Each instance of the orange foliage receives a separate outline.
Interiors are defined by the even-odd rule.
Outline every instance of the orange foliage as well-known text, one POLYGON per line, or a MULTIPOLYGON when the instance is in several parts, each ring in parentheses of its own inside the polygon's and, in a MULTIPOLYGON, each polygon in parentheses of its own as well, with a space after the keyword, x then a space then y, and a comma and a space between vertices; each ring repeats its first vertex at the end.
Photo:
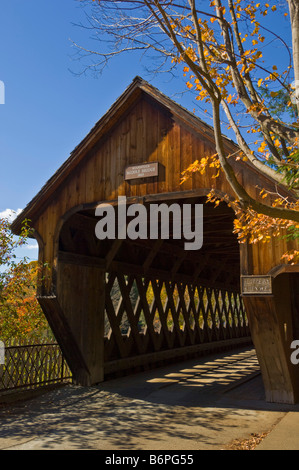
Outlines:
MULTIPOLYGON (((254 244, 259 242, 266 243, 270 241, 273 237, 285 237, 289 239, 299 239, 299 225, 292 221, 274 218, 258 213, 250 208, 244 210, 240 205, 238 200, 233 201, 227 196, 220 197, 216 195, 215 191, 211 190, 207 197, 207 201, 217 206, 222 202, 226 202, 228 206, 234 210, 236 216, 233 233, 237 235, 240 243, 248 242, 254 244)), ((217 172, 214 177, 218 177, 221 170, 221 166, 216 154, 210 157, 203 157, 199 162, 198 160, 193 163, 185 170, 182 173, 181 184, 193 175, 192 174, 198 172, 203 175, 209 168, 217 168, 217 172)), ((287 209, 291 209, 299 211, 299 201, 293 202, 292 203, 277 195, 276 199, 272 201, 272 207, 281 206, 287 209)), ((299 250, 292 250, 287 252, 282 256, 282 260, 291 264, 295 264, 299 263, 299 250)), ((260 195, 262 199, 270 196, 265 190, 261 190, 260 195)))
POLYGON ((48 339, 52 339, 52 334, 46 319, 38 302, 36 296, 37 277, 39 269, 38 263, 34 261, 29 263, 22 262, 14 266, 11 270, 5 286, 1 292, 0 301, 0 338, 7 342, 11 339, 26 340, 26 342, 40 342, 48 339))

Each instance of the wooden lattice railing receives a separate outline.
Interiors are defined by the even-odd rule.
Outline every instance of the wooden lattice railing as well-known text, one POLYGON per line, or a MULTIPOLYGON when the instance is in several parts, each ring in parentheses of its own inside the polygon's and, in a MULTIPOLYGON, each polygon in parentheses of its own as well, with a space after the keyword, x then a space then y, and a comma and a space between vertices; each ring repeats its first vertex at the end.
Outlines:
MULTIPOLYGON (((121 370, 135 369, 139 366, 145 366, 171 359, 178 359, 209 350, 211 345, 218 347, 250 341, 250 333, 244 305, 239 293, 229 290, 204 287, 196 283, 181 282, 144 277, 138 274, 126 275, 122 273, 111 272, 106 276, 105 325, 105 377, 121 370)), ((12 345, 5 348, 5 366, 0 365, 0 392, 10 390, 32 388, 71 380, 71 374, 58 344, 34 344, 32 345, 12 345)))
POLYGON ((242 338, 250 338, 250 333, 247 318, 243 303, 239 293, 220 289, 205 287, 196 283, 178 282, 143 277, 139 275, 127 275, 120 273, 112 272, 107 274, 106 283, 105 353, 106 373, 136 366, 164 358, 179 356, 188 352, 196 352, 210 344, 233 343, 242 338))
POLYGON ((42 386, 63 382, 71 379, 71 373, 59 347, 56 343, 46 344, 16 345, 5 347, 5 364, 0 366, 0 392, 22 389, 35 388, 42 386))

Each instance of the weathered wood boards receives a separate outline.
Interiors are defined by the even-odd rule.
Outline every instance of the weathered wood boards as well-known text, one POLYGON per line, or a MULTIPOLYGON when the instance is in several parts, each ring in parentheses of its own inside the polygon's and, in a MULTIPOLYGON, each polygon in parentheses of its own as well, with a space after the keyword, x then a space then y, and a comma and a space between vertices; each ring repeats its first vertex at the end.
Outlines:
MULTIPOLYGON (((206 234, 203 247, 191 263, 178 245, 171 250, 177 255, 172 264, 167 262, 167 244, 157 243, 143 247, 134 244, 117 242, 113 245, 99 244, 95 237, 85 235, 94 233, 95 219, 93 215, 96 205, 104 201, 116 204, 118 196, 126 196, 128 203, 139 202, 146 204, 159 200, 195 201, 206 196, 212 188, 219 194, 234 195, 223 175, 215 179, 215 169, 209 167, 204 174, 197 173, 181 185, 181 172, 196 160, 215 153, 213 129, 179 106, 144 81, 137 77, 116 102, 72 153, 68 159, 46 184, 11 226, 17 234, 24 218, 30 219, 40 246, 40 260, 49 264, 51 272, 43 277, 39 291, 40 301, 49 319, 61 340, 66 354, 83 383, 93 383, 103 378, 103 318, 105 291, 104 273, 114 271, 127 275, 142 276, 158 280, 168 271, 165 281, 181 281, 192 285, 193 280, 203 279, 213 288, 224 288, 234 284, 239 289, 239 274, 246 275, 269 276, 275 280, 272 294, 263 292, 247 293, 244 298, 253 338, 261 363, 268 399, 291 402, 295 400, 299 374, 296 368, 290 369, 288 352, 291 336, 282 335, 282 323, 286 323, 289 333, 298 315, 298 303, 290 303, 288 299, 294 286, 292 276, 299 271, 299 266, 290 266, 281 260, 282 254, 297 245, 284 239, 274 239, 264 243, 238 245, 232 233, 232 218, 223 207, 218 209, 224 212, 218 216, 215 209, 206 206, 206 234), (152 170, 158 162, 159 171, 133 180, 125 178, 126 167, 137 167, 145 162, 152 170), (289 273, 286 283, 289 287, 279 293, 275 286, 284 271, 289 273), (283 322, 283 308, 288 312, 288 320, 283 322), (140 256, 147 251, 147 257, 140 256)), ((252 196, 258 198, 262 188, 276 192, 276 185, 268 178, 262 177, 248 162, 231 158, 239 178, 252 196)), ((235 154, 238 150, 234 143, 227 139, 226 144, 228 153, 235 154)), ((294 328, 293 336, 298 333, 294 328)), ((131 310, 127 299, 127 308, 131 310)))
POLYGON ((153 360, 160 361, 174 357, 186 357, 197 354, 204 350, 229 347, 235 344, 250 344, 250 333, 243 303, 238 293, 229 291, 202 287, 197 281, 190 283, 180 281, 174 282, 169 279, 144 277, 140 275, 131 273, 127 275, 119 272, 109 272, 106 282, 106 316, 105 326, 106 330, 105 347, 105 371, 108 375, 114 372, 131 369, 140 365, 151 365, 153 360))

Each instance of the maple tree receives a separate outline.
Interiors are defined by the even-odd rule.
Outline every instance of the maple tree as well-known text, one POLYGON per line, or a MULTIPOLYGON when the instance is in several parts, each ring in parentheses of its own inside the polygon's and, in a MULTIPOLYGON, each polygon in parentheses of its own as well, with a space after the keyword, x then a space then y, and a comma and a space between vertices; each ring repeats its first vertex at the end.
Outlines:
POLYGON ((0 276, 0 339, 7 344, 12 340, 26 340, 26 342, 40 342, 47 339, 52 340, 53 336, 46 319, 36 297, 37 280, 40 269, 40 264, 36 261, 28 262, 27 258, 18 259, 16 255, 16 249, 23 246, 27 243, 28 237, 30 230, 28 221, 24 221, 20 237, 15 237, 10 230, 10 223, 8 219, 4 218, 0 218, 0 265, 1 269, 0 276))
MULTIPOLYGON (((156 70, 166 70, 172 73, 182 73, 185 77, 187 89, 194 93, 199 104, 211 107, 217 155, 211 160, 206 157, 193 163, 183 174, 183 181, 195 171, 204 172, 207 165, 218 166, 218 171, 224 173, 236 196, 233 207, 237 215, 235 230, 241 241, 245 237, 253 243, 285 232, 288 237, 299 238, 299 153, 298 149, 299 127, 298 119, 299 101, 299 4, 297 0, 280 0, 276 3, 237 0, 130 0, 82 0, 91 10, 87 27, 101 43, 99 50, 92 50, 79 46, 80 51, 96 59, 87 68, 97 71, 104 68, 110 60, 117 55, 134 51, 149 52, 161 61, 158 65, 155 61, 156 70), (238 179, 231 164, 231 158, 241 158, 248 161, 263 174, 271 177, 278 187, 275 197, 268 198, 263 188, 259 198, 252 197, 238 179), (292 47, 269 27, 271 15, 279 15, 281 19, 288 18, 292 47), (228 155, 224 143, 222 119, 224 113, 227 126, 233 132, 240 151, 237 155, 228 155), (286 111, 295 108, 296 114, 292 117, 286 112, 278 115, 271 105, 272 98, 284 96, 286 111), (284 49, 284 58, 275 64, 275 46, 279 43, 284 49), (280 187, 289 191, 290 198, 282 197, 280 187)), ((299 262, 299 252, 286 254, 288 261, 299 262)), ((215 195, 211 194, 209 200, 217 202, 215 195)))
POLYGON ((19 263, 10 270, 8 281, 1 293, 0 322, 0 337, 8 343, 11 339, 24 340, 28 342, 36 343, 53 340, 53 335, 36 297, 37 277, 40 268, 37 261, 32 261, 28 263, 19 263))
MULTIPOLYGON (((16 263, 16 254, 15 252, 16 248, 23 246, 26 242, 30 229, 27 221, 24 221, 21 232, 20 236, 16 238, 10 230, 10 222, 8 218, 0 218, 0 266, 5 267, 11 266, 16 263)), ((5 272, 0 273, 0 290, 2 289, 5 276, 5 272)))

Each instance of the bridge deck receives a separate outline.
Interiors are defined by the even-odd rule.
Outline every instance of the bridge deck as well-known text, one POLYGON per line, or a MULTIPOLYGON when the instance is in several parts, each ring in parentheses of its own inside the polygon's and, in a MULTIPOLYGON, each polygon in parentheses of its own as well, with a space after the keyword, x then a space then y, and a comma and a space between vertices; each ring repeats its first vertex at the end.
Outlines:
POLYGON ((289 405, 270 404, 265 402, 261 376, 254 349, 242 348, 176 364, 126 377, 115 379, 90 387, 68 385, 30 400, 0 407, 0 449, 72 449, 129 450, 183 450, 224 449, 235 439, 249 439, 252 433, 263 433, 271 429, 285 414, 289 405))

